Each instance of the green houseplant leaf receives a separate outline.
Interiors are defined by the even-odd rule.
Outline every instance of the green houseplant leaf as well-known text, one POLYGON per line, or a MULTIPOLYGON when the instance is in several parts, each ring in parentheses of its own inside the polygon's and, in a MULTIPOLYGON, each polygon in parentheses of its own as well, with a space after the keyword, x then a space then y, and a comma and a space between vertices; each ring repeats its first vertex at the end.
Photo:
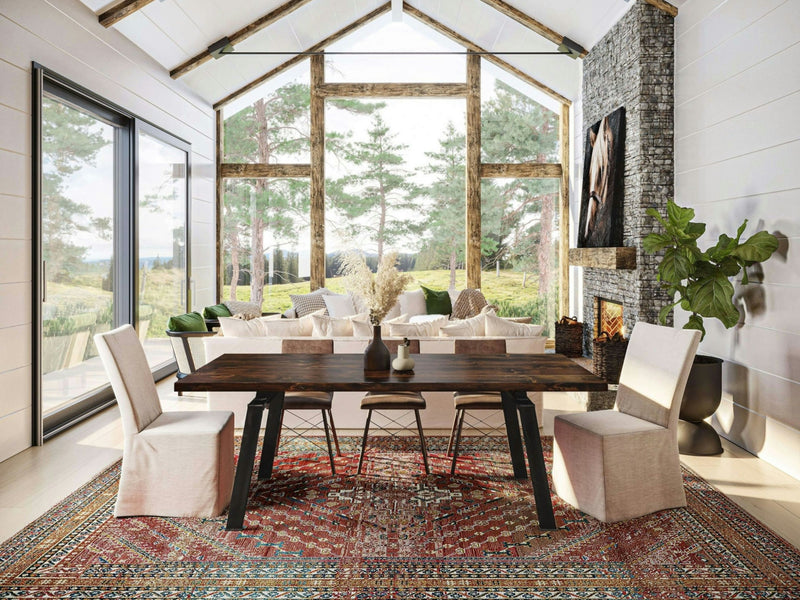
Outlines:
POLYGON ((739 226, 734 238, 722 233, 714 245, 703 251, 698 248, 697 241, 706 231, 706 224, 692 221, 695 215, 694 209, 681 207, 669 199, 664 216, 652 208, 647 209, 647 214, 657 220, 663 227, 665 231, 651 233, 643 239, 643 248, 647 253, 663 252, 664 256, 658 266, 658 279, 664 289, 673 296, 673 302, 660 310, 659 319, 662 325, 676 305, 691 314, 684 328, 698 330, 705 336, 704 318, 717 318, 727 329, 740 322, 740 314, 733 302, 734 288, 729 278, 742 273, 742 282, 747 284, 747 272, 742 270, 753 263, 766 261, 778 247, 777 237, 761 230, 742 242, 742 236, 747 225, 747 219, 739 226))

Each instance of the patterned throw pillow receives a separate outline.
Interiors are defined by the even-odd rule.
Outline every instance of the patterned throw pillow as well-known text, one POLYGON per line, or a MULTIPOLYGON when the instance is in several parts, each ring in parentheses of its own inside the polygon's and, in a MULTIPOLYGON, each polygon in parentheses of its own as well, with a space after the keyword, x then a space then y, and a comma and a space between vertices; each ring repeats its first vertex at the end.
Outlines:
POLYGON ((249 302, 230 300, 228 300, 222 303, 230 310, 231 315, 243 313, 251 318, 256 318, 261 316, 261 307, 259 303, 253 302, 249 302))
POLYGON ((317 311, 322 310, 327 314, 327 308, 323 298, 324 294, 331 293, 326 290, 322 292, 319 290, 308 294, 296 295, 290 295, 290 299, 298 317, 303 317, 317 311))
POLYGON ((481 311, 488 303, 480 290, 468 288, 460 292, 457 299, 454 303, 451 318, 454 319, 464 319, 476 316, 481 313, 481 311))

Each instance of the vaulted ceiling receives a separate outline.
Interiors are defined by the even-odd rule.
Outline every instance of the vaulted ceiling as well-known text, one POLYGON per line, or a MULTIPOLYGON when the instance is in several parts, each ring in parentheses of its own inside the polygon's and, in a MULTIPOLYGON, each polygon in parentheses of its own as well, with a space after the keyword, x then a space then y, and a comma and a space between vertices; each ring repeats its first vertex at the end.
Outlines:
MULTIPOLYGON (((276 10, 278 19, 234 45, 237 51, 306 51, 369 14, 377 15, 366 27, 376 27, 391 20, 388 0, 181 0, 137 1, 145 5, 112 25, 210 103, 216 104, 287 61, 292 55, 224 56, 218 60, 207 60, 185 73, 175 72, 178 67, 205 53, 208 47, 225 36, 229 37, 276 10)), ((558 47, 552 40, 561 35, 589 50, 634 3, 623 0, 513 0, 513 4, 488 0, 409 0, 405 5, 403 21, 416 28, 423 27, 419 18, 429 17, 481 49, 492 52, 553 51, 558 47), (515 9, 545 26, 538 33, 505 13, 513 13, 515 9), (497 10, 497 4, 511 8, 505 11, 497 10)), ((567 56, 501 55, 503 60, 567 99, 576 99, 580 88, 580 61, 567 56)), ((87 7, 99 15, 120 4, 118 0, 81 0, 87 7)))

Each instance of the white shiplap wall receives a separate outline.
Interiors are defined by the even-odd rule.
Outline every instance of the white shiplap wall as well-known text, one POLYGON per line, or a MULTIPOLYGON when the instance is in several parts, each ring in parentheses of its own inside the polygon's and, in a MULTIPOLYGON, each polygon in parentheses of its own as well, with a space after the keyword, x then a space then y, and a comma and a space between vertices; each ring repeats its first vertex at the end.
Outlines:
POLYGON ((0 181, 0 382, 0 461, 28 447, 31 441, 31 118, 31 61, 36 61, 191 143, 192 147, 191 257, 195 307, 211 304, 215 301, 214 184, 215 123, 212 108, 185 87, 172 81, 164 69, 116 31, 101 28, 93 12, 76 0, 2 0, 0 4, 0 181))
MULTIPOLYGON (((751 285, 746 291, 748 312, 745 326, 730 331, 707 319, 708 334, 700 351, 725 358, 723 403, 714 418, 715 427, 728 438, 793 475, 800 478, 800 322, 797 309, 800 304, 800 66, 800 0, 690 0, 681 6, 676 22, 676 174, 676 202, 696 209, 697 219, 708 223, 708 232, 702 241, 711 246, 720 233, 733 234, 744 218, 750 219, 746 236, 761 228, 786 237, 778 253, 763 265, 763 282, 751 285)), ((677 315, 676 322, 682 325, 686 316, 677 315)))

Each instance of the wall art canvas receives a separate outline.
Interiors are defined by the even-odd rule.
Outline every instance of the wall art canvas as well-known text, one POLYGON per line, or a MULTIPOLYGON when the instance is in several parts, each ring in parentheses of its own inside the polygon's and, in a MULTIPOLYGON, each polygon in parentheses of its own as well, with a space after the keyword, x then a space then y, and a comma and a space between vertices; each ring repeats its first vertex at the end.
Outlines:
POLYGON ((584 168, 580 210, 578 238, 578 247, 613 247, 622 245, 623 231, 623 220, 624 124, 624 107, 621 107, 587 129, 584 157, 584 168))

